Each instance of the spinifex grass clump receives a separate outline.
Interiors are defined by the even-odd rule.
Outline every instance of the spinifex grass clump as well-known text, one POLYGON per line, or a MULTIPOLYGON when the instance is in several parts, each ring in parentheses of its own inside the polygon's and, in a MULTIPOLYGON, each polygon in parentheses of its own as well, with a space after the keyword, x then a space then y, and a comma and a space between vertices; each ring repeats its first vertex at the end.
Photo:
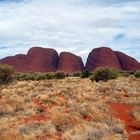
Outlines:
POLYGON ((115 79, 118 78, 119 75, 117 71, 115 70, 114 70, 107 68, 99 68, 97 69, 96 69, 92 77, 91 78, 92 81, 97 81, 95 82, 102 81, 107 81, 111 79, 115 79))
POLYGON ((8 65, 0 65, 0 84, 6 84, 10 83, 13 79, 14 69, 12 66, 8 65))

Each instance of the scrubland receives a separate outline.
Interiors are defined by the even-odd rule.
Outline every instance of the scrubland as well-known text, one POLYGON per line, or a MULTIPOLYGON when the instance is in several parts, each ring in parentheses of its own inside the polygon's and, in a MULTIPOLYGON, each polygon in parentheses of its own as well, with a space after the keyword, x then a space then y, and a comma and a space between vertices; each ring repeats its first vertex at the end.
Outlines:
POLYGON ((140 138, 140 94, 140 78, 135 78, 132 76, 128 77, 119 77, 118 79, 110 80, 106 82, 98 82, 92 81, 88 78, 83 79, 78 77, 67 77, 64 79, 55 80, 57 79, 48 80, 32 81, 15 81, 7 85, 1 85, 0 90, 0 140, 125 140, 129 139, 130 135, 125 123, 122 119, 117 116, 115 111, 111 106, 111 104, 118 103, 118 104, 132 106, 132 108, 128 111, 126 113, 131 116, 133 120, 137 125, 136 129, 134 129, 132 135, 136 135, 140 138))

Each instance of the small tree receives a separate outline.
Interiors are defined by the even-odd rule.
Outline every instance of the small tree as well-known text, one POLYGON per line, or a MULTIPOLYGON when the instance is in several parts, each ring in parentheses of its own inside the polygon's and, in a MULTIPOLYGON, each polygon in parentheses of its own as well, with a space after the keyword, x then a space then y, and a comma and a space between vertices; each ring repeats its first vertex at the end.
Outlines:
POLYGON ((10 83, 13 79, 14 69, 12 66, 8 65, 0 65, 0 84, 6 84, 10 83))
POLYGON ((77 72, 72 75, 74 77, 80 77, 81 76, 81 72, 77 72))
POLYGON ((96 69, 92 77, 91 78, 92 81, 96 80, 95 81, 97 82, 102 80, 103 81, 107 81, 111 79, 115 79, 118 78, 119 75, 117 71, 115 70, 110 69, 106 68, 99 68, 97 69, 96 69))
POLYGON ((140 78, 140 71, 136 71, 134 74, 134 75, 136 78, 140 78))
POLYGON ((89 71, 85 70, 83 72, 82 70, 81 77, 82 78, 88 78, 91 74, 89 71))

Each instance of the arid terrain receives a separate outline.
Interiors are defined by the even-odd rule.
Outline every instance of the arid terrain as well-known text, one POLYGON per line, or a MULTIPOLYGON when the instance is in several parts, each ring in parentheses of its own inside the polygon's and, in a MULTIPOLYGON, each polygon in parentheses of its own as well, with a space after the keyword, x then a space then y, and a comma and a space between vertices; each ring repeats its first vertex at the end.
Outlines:
POLYGON ((68 77, 64 79, 60 80, 53 80, 31 81, 15 81, 8 85, 4 85, 0 87, 0 140, 128 140, 140 140, 140 78, 135 78, 132 76, 128 77, 120 77, 117 79, 106 82, 93 82, 88 78, 83 79, 78 77, 68 77))

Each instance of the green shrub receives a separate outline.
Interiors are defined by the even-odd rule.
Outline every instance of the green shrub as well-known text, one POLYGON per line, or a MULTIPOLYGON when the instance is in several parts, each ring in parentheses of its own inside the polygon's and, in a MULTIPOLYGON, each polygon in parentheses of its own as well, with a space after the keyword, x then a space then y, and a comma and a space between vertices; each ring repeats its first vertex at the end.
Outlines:
POLYGON ((26 80, 36 80, 36 73, 30 72, 26 74, 25 79, 26 80))
POLYGON ((65 74, 62 72, 57 72, 53 74, 53 79, 64 79, 65 78, 65 74))
POLYGON ((140 71, 136 71, 134 74, 134 75, 136 78, 140 78, 140 71))
POLYGON ((33 72, 27 72, 25 73, 17 73, 15 77, 16 77, 16 79, 21 81, 28 80, 36 80, 36 76, 37 74, 33 72))
POLYGON ((115 79, 118 78, 119 75, 117 71, 115 70, 110 69, 106 68, 100 68, 96 69, 92 77, 91 78, 92 82, 93 81, 95 80, 96 82, 101 81, 107 81, 111 79, 115 79))
POLYGON ((49 73, 48 72, 45 76, 45 80, 46 79, 48 80, 53 79, 53 74, 49 73))
POLYGON ((12 82, 13 79, 14 69, 12 66, 8 65, 0 65, 0 84, 7 84, 11 82, 12 82))
POLYGON ((46 75, 43 73, 36 73, 35 78, 35 80, 45 80, 46 79, 46 75))
POLYGON ((80 77, 81 76, 81 72, 76 72, 78 73, 75 73, 71 76, 76 77, 80 77))
POLYGON ((89 71, 85 70, 86 71, 82 71, 81 76, 81 78, 88 78, 91 74, 89 71))
POLYGON ((62 72, 52 73, 48 73, 34 72, 27 72, 25 73, 16 73, 15 78, 15 79, 20 81, 33 80, 44 80, 57 79, 61 79, 65 78, 65 74, 62 72))
POLYGON ((130 77, 128 76, 133 75, 129 72, 125 71, 121 71, 119 72, 121 76, 126 77, 130 77))

